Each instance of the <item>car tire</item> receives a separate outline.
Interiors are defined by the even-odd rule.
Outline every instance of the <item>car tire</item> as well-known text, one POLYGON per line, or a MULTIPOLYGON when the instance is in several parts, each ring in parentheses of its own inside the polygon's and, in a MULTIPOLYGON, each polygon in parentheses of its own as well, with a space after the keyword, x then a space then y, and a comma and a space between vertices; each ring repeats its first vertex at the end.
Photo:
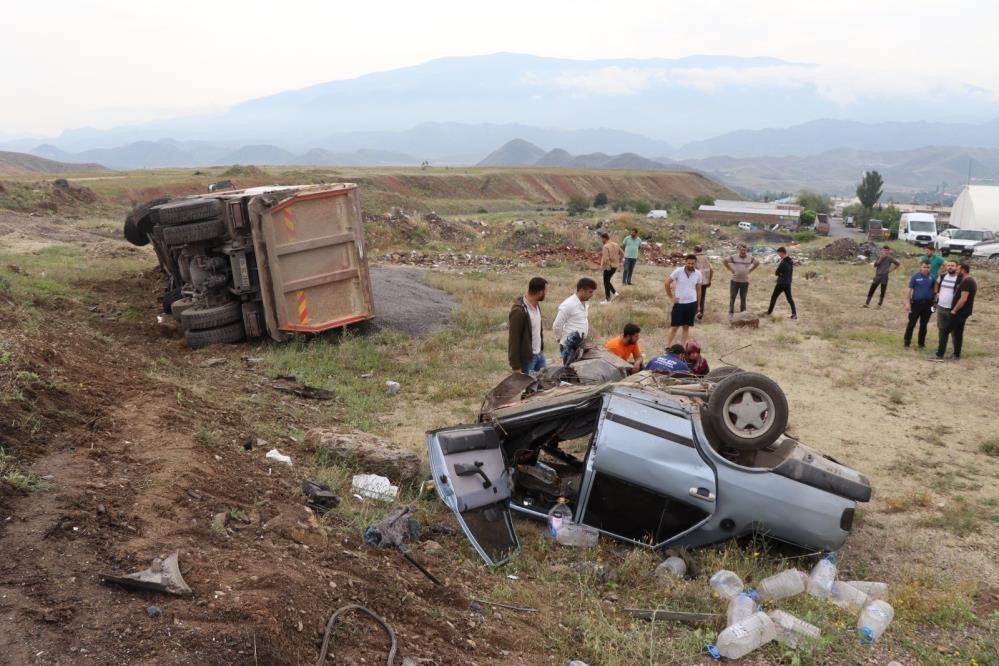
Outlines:
POLYGON ((242 320, 241 301, 230 301, 222 305, 210 307, 198 306, 187 308, 180 313, 180 321, 184 330, 193 331, 211 329, 227 325, 242 320))
POLYGON ((723 378, 714 386, 705 408, 706 417, 711 422, 710 429, 722 445, 729 446, 741 451, 756 451, 772 444, 786 429, 789 411, 786 396, 777 383, 762 374, 747 372, 737 372, 723 378))
POLYGON ((169 226, 162 229, 164 241, 168 246, 174 246, 213 239, 221 235, 223 227, 221 219, 213 219, 184 224, 177 226, 169 226))
POLYGON ((181 298, 173 302, 170 306, 170 312, 175 319, 179 322, 181 322, 181 316, 183 312, 197 305, 197 302, 191 298, 187 297, 185 298, 181 298))
POLYGON ((196 349, 215 344, 232 343, 242 341, 245 337, 245 332, 242 321, 238 321, 224 326, 202 330, 191 330, 185 331, 185 338, 188 345, 191 349, 196 349))
POLYGON ((200 198, 196 199, 187 199, 175 201, 171 203, 163 203, 155 207, 152 214, 153 222, 165 226, 175 226, 219 217, 222 213, 222 202, 216 199, 200 198))
POLYGON ((130 214, 124 223, 123 234, 126 240, 130 243, 137 246, 146 246, 150 241, 148 235, 140 231, 130 214))
POLYGON ((707 380, 718 380, 736 373, 744 372, 744 370, 735 366, 725 366, 709 371, 703 378, 707 380))

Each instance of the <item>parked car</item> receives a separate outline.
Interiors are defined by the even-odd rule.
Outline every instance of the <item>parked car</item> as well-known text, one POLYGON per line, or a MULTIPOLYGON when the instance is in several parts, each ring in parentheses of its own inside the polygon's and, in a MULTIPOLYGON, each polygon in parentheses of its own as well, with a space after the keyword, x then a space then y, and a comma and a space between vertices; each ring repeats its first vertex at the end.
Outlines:
POLYGON ((701 546, 757 532, 807 548, 837 550, 851 532, 856 504, 871 499, 869 479, 785 434, 788 415, 787 400, 777 383, 762 375, 725 367, 702 378, 673 378, 644 371, 617 381, 563 386, 560 377, 535 379, 518 373, 510 376, 487 397, 476 423, 439 429, 426 433, 432 479, 443 502, 452 510, 479 555, 490 565, 502 564, 520 547, 511 512, 542 520, 561 497, 567 499, 575 522, 595 529, 606 536, 640 546, 660 548, 670 545, 701 546), (578 456, 567 450, 569 441, 582 449, 578 456))
POLYGON ((737 226, 740 230, 748 232, 753 230, 753 224, 747 221, 739 221, 737 226))
POLYGON ((940 233, 937 238, 935 245, 941 252, 943 256, 948 256, 951 252, 969 256, 973 255, 973 246, 977 244, 996 240, 996 236, 991 230, 949 228, 940 233))
POLYGON ((936 218, 934 214, 924 213, 903 213, 900 220, 899 233, 900 239, 918 246, 928 246, 933 244, 937 236, 936 218))
POLYGON ((161 298, 164 312, 175 316, 191 348, 267 335, 279 341, 298 333, 316 333, 371 319, 374 314, 359 202, 354 183, 299 186, 276 186, 217 192, 201 196, 152 200, 136 207, 126 217, 123 233, 128 242, 141 246, 152 243, 167 283, 161 298))
POLYGON ((972 247, 972 258, 987 260, 992 267, 999 268, 999 240, 994 240, 977 244, 972 247))

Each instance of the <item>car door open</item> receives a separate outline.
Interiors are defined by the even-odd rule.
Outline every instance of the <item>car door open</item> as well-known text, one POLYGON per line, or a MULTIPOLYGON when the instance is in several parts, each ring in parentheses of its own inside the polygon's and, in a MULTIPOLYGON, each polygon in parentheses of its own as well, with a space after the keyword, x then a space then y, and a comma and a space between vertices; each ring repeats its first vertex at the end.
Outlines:
POLYGON ((504 564, 520 546, 513 527, 509 504, 512 487, 512 480, 504 459, 499 436, 492 425, 470 425, 431 431, 427 435, 429 461, 435 487, 444 502, 456 515, 459 523, 478 553, 489 565, 504 564))

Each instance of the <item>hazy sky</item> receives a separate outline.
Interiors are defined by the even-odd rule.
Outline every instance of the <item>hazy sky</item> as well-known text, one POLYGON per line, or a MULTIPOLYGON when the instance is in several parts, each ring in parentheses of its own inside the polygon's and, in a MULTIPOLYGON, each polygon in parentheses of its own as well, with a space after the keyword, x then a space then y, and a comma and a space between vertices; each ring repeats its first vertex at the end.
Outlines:
POLYGON ((67 127, 106 127, 219 108, 254 97, 423 62, 441 56, 483 54, 504 51, 577 59, 679 57, 695 54, 766 56, 821 65, 822 76, 846 95, 851 87, 890 86, 919 91, 941 81, 972 83, 999 97, 996 26, 999 6, 979 0, 838 0, 822 3, 805 0, 631 0, 601 1, 507 0, 503 2, 367 0, 363 2, 227 0, 3 0, 3 31, 0 40, 0 138, 14 134, 51 135, 67 127))

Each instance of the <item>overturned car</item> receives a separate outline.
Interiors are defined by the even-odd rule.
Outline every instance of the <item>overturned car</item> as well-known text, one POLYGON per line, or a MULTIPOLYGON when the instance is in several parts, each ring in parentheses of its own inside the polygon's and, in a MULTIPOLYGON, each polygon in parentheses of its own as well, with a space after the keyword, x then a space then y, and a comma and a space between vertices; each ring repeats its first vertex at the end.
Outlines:
POLYGON ((701 546, 756 532, 806 548, 838 550, 851 531, 856 503, 870 500, 871 488, 868 478, 785 435, 789 407, 783 392, 774 381, 760 374, 724 367, 701 378, 679 378, 643 372, 616 381, 552 386, 524 375, 511 375, 489 395, 475 424, 438 429, 427 433, 430 467, 439 496, 452 509, 479 555, 489 564, 502 564, 520 547, 511 516, 512 510, 543 521, 561 497, 568 499, 574 521, 596 529, 606 536, 651 548, 673 545, 701 546))

